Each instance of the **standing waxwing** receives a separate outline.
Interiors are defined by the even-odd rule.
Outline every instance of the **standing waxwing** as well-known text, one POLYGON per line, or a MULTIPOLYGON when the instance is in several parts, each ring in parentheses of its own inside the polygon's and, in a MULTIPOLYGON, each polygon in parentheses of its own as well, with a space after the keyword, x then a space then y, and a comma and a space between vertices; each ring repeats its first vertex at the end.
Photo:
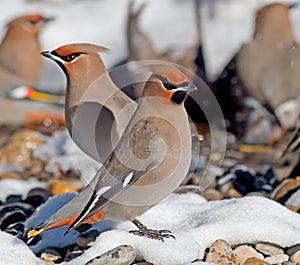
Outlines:
POLYGON ((40 77, 43 65, 43 59, 40 55, 41 50, 41 46, 38 39, 40 31, 45 23, 53 19, 51 18, 47 18, 39 14, 31 14, 18 17, 9 22, 7 26, 7 31, 0 46, 0 90, 8 90, 21 85, 34 86, 40 77))
MULTIPOLYGON (((151 238, 163 240, 164 237, 173 237, 167 230, 150 230, 139 222, 136 217, 140 215, 163 199, 176 189, 188 172, 190 165, 192 148, 190 127, 187 114, 184 108, 184 102, 189 92, 197 88, 190 83, 186 75, 174 67, 158 65, 153 65, 149 68, 152 74, 145 85, 143 96, 138 102, 138 107, 125 130, 118 144, 88 186, 82 191, 77 196, 33 230, 29 231, 28 236, 34 236, 46 230, 65 225, 69 225, 67 233, 89 219, 97 215, 99 219, 105 218, 117 220, 131 220, 139 229, 133 233, 143 235, 151 238)), ((85 55, 79 53, 78 58, 85 55)))
POLYGON ((289 16, 289 9, 295 5, 290 6, 280 3, 273 3, 262 8, 256 13, 255 29, 252 41, 242 46, 240 51, 237 56, 237 70, 246 89, 250 96, 254 97, 274 113, 282 128, 287 129, 295 127, 299 116, 300 96, 299 89, 300 77, 299 73, 300 69, 300 48, 296 41, 293 33, 289 16))
POLYGON ((92 44, 82 43, 76 43, 62 46, 50 52, 43 52, 42 55, 51 59, 58 63, 65 73, 67 78, 67 83, 65 109, 65 116, 68 130, 74 141, 84 152, 98 161, 103 162, 112 151, 113 147, 111 141, 112 134, 116 137, 116 141, 119 139, 133 114, 136 108, 137 103, 124 94, 113 82, 110 77, 99 54, 101 52, 108 52, 106 48, 92 44), (97 80, 101 75, 101 80, 97 80), (115 121, 115 128, 113 125, 115 121))

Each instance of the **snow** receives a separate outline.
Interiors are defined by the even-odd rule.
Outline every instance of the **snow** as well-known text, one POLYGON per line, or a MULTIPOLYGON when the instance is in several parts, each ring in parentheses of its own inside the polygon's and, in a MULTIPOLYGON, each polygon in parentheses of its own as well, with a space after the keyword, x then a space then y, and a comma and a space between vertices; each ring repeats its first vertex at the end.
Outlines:
MULTIPOLYGON (((165 239, 165 242, 144 238, 127 232, 136 228, 131 222, 114 223, 109 221, 98 222, 95 226, 101 231, 109 230, 101 234, 97 239, 94 246, 89 249, 81 256, 65 264, 79 265, 84 264, 91 259, 113 248, 123 244, 131 245, 136 249, 138 259, 144 259, 155 264, 184 264, 203 257, 205 249, 218 239, 224 239, 230 244, 255 243, 259 241, 270 242, 286 247, 299 243, 300 223, 300 216, 274 201, 260 197, 246 197, 239 199, 232 199, 206 202, 204 198, 194 193, 174 194, 142 215, 139 220, 152 229, 169 229, 177 239, 165 239)), ((16 264, 17 261, 24 262, 19 264, 44 264, 33 256, 29 248, 15 238, 0 231, 0 250, 4 249, 6 255, 1 255, 1 264, 16 264), (16 244, 20 244, 20 248, 15 252, 16 244), (10 251, 14 251, 13 258, 10 251)), ((56 196, 48 201, 35 216, 31 217, 26 223, 27 229, 42 221, 64 203, 72 198, 72 194, 56 196)), ((62 241, 74 242, 78 232, 74 231, 67 238, 62 235, 66 228, 59 228, 42 234, 43 240, 31 249, 38 252, 46 246, 62 246, 62 241)))
POLYGON ((28 193, 31 189, 39 187, 44 188, 46 187, 46 184, 38 181, 32 178, 27 180, 6 179, 2 179, 0 182, 0 200, 5 201, 6 197, 9 195, 13 194, 18 195, 22 195, 23 198, 26 198, 28 193))

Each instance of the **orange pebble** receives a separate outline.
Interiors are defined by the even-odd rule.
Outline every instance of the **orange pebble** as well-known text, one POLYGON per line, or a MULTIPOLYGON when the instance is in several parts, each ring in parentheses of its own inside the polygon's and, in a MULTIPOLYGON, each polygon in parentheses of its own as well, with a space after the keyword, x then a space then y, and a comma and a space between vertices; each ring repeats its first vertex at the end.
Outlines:
POLYGON ((58 181, 54 182, 49 185, 49 189, 53 195, 56 195, 68 192, 76 192, 77 190, 70 184, 66 182, 61 181, 58 181))

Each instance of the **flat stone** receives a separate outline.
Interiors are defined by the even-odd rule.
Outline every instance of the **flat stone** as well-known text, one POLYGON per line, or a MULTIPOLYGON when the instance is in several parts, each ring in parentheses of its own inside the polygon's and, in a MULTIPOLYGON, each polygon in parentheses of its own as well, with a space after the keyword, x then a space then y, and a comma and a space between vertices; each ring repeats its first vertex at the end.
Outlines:
POLYGON ((210 201, 211 200, 221 200, 222 198, 223 197, 221 192, 215 189, 208 189, 202 192, 204 193, 200 194, 206 199, 210 201))
POLYGON ((232 198, 241 198, 242 196, 236 189, 232 188, 230 189, 229 189, 227 193, 227 197, 232 198))
POLYGON ((7 213, 12 212, 18 210, 19 210, 23 211, 26 215, 28 217, 33 213, 34 209, 32 205, 24 203, 17 202, 15 203, 5 204, 0 206, 0 221, 2 217, 3 216, 7 213))
POLYGON ((271 265, 270 263, 255 257, 250 257, 252 258, 248 258, 243 265, 271 265))
POLYGON ((44 249, 40 256, 40 258, 44 261, 48 263, 56 263, 62 259, 62 257, 60 253, 54 249, 52 248, 48 248, 44 249))
POLYGON ((43 197, 47 199, 52 196, 54 195, 48 190, 43 188, 34 188, 32 189, 28 192, 27 197, 34 196, 38 195, 43 197))
POLYGON ((19 236, 21 237, 23 235, 25 226, 24 223, 25 222, 20 222, 16 223, 8 225, 6 229, 5 228, 5 232, 6 232, 12 235, 19 236))
POLYGON ((293 262, 298 263, 300 263, 300 250, 298 250, 298 251, 294 253, 294 254, 290 256, 290 260, 293 262))
POLYGON ((44 197, 39 195, 31 195, 33 196, 28 196, 23 202, 31 205, 35 208, 36 208, 47 201, 47 198, 44 197))
POLYGON ((27 218, 26 214, 22 211, 21 210, 17 210, 15 211, 6 213, 0 220, 0 230, 4 230, 11 224, 17 223, 18 222, 25 221, 27 218))
POLYGON ((245 264, 244 263, 248 258, 253 257, 259 258, 262 259, 264 258, 262 254, 258 253, 255 249, 247 245, 242 245, 235 248, 233 252, 237 255, 238 259, 239 260, 241 264, 245 264))
POLYGON ((284 253, 283 249, 279 246, 275 244, 269 243, 259 243, 255 245, 255 249, 263 254, 267 256, 272 256, 281 254, 285 254, 284 253))
POLYGON ((0 177, 0 179, 12 179, 21 180, 22 178, 22 176, 21 175, 14 172, 9 172, 2 174, 0 177))
POLYGON ((300 244, 295 244, 297 245, 294 245, 290 247, 286 250, 286 254, 290 256, 294 254, 295 253, 300 250, 300 244))
POLYGON ((121 245, 89 261, 86 265, 128 265, 130 264, 134 261, 136 256, 136 252, 134 248, 128 245, 121 245))
POLYGON ((16 195, 12 194, 14 195, 10 195, 6 197, 6 202, 7 204, 11 203, 15 203, 23 201, 22 200, 22 195, 16 195))
POLYGON ((146 262, 141 262, 137 263, 133 263, 133 265, 154 265, 152 263, 146 262))
POLYGON ((289 260, 289 256, 288 256, 285 254, 277 254, 279 255, 275 255, 265 258, 264 260, 272 264, 280 264, 284 262, 289 260))
POLYGON ((71 248, 66 251, 66 255, 65 256, 64 261, 67 262, 74 259, 75 258, 76 258, 82 254, 83 252, 83 250, 77 245, 73 246, 71 246, 71 248))
POLYGON ((49 187, 50 192, 54 195, 56 195, 68 192, 77 192, 77 190, 70 184, 66 182, 62 181, 57 181, 50 184, 49 187))
POLYGON ((218 265, 239 265, 240 263, 238 259, 236 254, 235 254, 227 243, 223 240, 216 240, 211 246, 208 253, 205 261, 208 262, 216 263, 218 265))
POLYGON ((32 154, 35 149, 45 141, 40 134, 29 130, 19 130, 12 135, 9 142, 0 151, 0 163, 4 163, 8 164, 24 166, 25 167, 30 167, 32 164, 32 154))
POLYGON ((282 265, 299 265, 299 263, 295 263, 291 261, 286 261, 281 264, 282 265))
POLYGON ((77 235, 76 242, 77 244, 84 249, 86 249, 94 245, 95 239, 96 241, 97 236, 99 236, 100 232, 97 230, 93 229, 86 232, 82 233, 78 236, 77 235))

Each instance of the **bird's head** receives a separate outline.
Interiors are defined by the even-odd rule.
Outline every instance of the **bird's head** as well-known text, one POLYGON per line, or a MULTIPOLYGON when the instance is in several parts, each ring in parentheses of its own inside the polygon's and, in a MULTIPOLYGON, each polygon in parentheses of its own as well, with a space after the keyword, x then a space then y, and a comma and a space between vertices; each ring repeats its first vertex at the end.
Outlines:
POLYGON ((55 18, 50 17, 46 17, 42 15, 37 13, 38 14, 31 14, 18 17, 14 19, 10 22, 7 24, 9 30, 11 29, 15 29, 20 31, 24 31, 33 35, 36 36, 38 35, 42 27, 48 22, 53 20, 55 18))
MULTIPOLYGON (((45 51, 41 53, 44 56, 53 60, 60 66, 67 76, 75 72, 80 73, 78 74, 83 74, 88 71, 92 71, 97 66, 92 62, 96 60, 103 62, 99 56, 99 52, 107 52, 108 49, 97 45, 84 43, 78 43, 76 44, 71 44, 62 46, 54 50, 50 51, 45 51)), ((102 67, 105 67, 101 62, 102 67)), ((97 69, 98 72, 101 69, 97 69)))
POLYGON ((265 39, 275 39, 275 41, 294 42, 294 36, 293 38, 291 23, 289 17, 289 10, 295 7, 297 5, 295 4, 288 5, 283 3, 273 3, 263 7, 257 11, 256 15, 255 28, 254 36, 265 39))
POLYGON ((183 104, 189 92, 197 90, 197 87, 193 84, 192 84, 188 78, 183 72, 176 68, 172 66, 160 66, 158 67, 154 67, 153 73, 145 85, 144 92, 143 96, 157 96, 162 97, 171 101, 179 105, 183 104))

